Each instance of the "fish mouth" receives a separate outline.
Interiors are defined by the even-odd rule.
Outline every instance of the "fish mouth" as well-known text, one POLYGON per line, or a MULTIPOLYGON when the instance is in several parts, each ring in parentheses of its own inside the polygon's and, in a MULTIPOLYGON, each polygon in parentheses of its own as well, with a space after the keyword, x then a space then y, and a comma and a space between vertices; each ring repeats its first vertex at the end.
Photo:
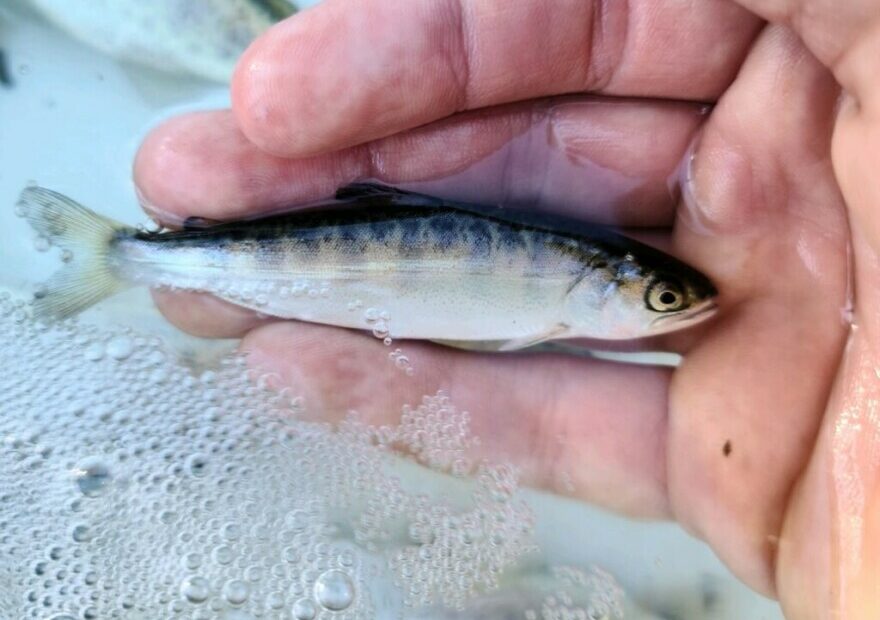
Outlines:
POLYGON ((679 330, 704 321, 717 313, 718 309, 718 305, 714 299, 708 299, 693 307, 686 310, 674 313, 669 313, 655 319, 652 323, 652 333, 656 334, 679 330))

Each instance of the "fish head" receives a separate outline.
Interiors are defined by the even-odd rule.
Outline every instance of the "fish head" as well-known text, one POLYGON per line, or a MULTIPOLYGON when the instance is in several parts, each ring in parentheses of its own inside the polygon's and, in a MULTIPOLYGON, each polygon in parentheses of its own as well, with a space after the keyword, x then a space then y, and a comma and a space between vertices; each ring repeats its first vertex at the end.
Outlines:
POLYGON ((587 337, 610 340, 636 339, 680 330, 705 321, 717 312, 717 289, 704 274, 673 258, 653 251, 642 257, 631 254, 604 269, 589 274, 578 281, 568 293, 568 322, 577 334, 587 337))
POLYGON ((647 315, 646 335, 655 335, 680 330, 702 322, 711 317, 717 312, 717 290, 708 278, 693 269, 688 268, 686 273, 681 270, 674 274, 661 272, 654 275, 645 285, 642 299, 643 311, 647 315))

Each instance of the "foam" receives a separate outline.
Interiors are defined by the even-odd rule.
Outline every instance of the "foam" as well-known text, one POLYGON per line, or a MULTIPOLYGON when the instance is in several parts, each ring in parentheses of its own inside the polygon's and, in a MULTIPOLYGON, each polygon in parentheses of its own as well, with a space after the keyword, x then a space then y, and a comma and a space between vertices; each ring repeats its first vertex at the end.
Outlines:
POLYGON ((99 618, 277 618, 353 620, 400 616, 401 610, 436 607, 464 609, 494 589, 535 548, 533 514, 519 493, 516 468, 475 460, 476 439, 469 432, 469 417, 441 393, 427 396, 416 406, 404 408, 398 425, 373 428, 354 413, 337 428, 306 421, 299 400, 261 389, 250 377, 243 359, 233 357, 198 375, 166 351, 162 343, 127 329, 106 331, 69 321, 50 326, 34 323, 24 305, 0 296, 0 392, 0 584, 0 617, 61 620, 99 618), (401 455, 448 476, 475 478, 470 496, 457 503, 413 489, 398 477, 401 455))

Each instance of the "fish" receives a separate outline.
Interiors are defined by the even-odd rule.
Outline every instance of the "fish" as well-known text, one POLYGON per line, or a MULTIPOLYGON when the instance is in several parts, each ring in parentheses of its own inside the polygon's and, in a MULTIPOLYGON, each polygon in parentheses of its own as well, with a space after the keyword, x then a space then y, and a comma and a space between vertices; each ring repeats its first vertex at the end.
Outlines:
POLYGON ((237 60, 250 43, 275 23, 294 14, 298 8, 287 0, 30 0, 30 4, 52 22, 82 42, 110 56, 165 72, 193 75, 212 81, 228 83, 237 60))
POLYGON ((608 340, 633 339, 679 330, 708 319, 717 310, 717 289, 705 275, 676 258, 608 228, 561 216, 453 201, 375 183, 355 183, 338 189, 334 200, 257 219, 219 223, 193 218, 180 230, 148 232, 117 223, 52 190, 36 186, 24 188, 16 209, 45 241, 61 248, 66 264, 34 295, 34 314, 48 320, 68 318, 124 288, 134 285, 201 291, 269 316, 371 331, 381 337, 429 340, 466 348, 501 351, 521 349, 546 341, 576 338, 608 340))
POLYGON ((8 88, 13 86, 13 80, 7 64, 6 55, 4 50, 0 47, 0 85, 8 88))

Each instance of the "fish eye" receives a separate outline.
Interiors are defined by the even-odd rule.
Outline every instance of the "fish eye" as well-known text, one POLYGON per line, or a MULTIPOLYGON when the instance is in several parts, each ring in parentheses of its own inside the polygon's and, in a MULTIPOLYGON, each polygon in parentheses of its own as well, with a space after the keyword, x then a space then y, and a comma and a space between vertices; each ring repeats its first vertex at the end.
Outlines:
POLYGON ((684 308, 686 304, 685 295, 681 286, 677 282, 666 280, 655 280, 648 288, 645 295, 645 301, 649 308, 658 312, 673 312, 678 311, 684 308))

